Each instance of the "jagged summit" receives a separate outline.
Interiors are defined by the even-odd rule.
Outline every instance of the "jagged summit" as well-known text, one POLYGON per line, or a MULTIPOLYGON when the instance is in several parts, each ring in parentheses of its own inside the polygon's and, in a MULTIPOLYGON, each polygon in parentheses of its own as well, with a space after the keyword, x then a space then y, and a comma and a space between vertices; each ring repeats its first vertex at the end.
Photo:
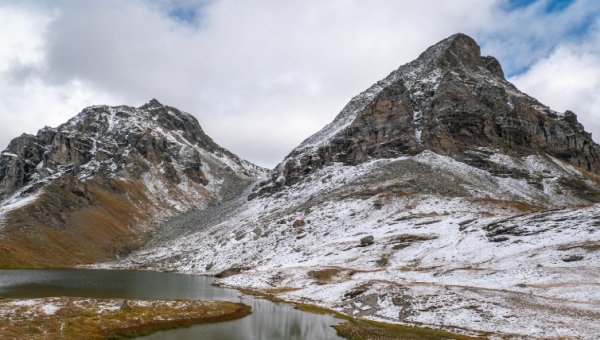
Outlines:
POLYGON ((161 103, 155 98, 153 98, 147 103, 139 107, 141 109, 146 109, 152 107, 161 107, 165 106, 161 103))
POLYGON ((422 59, 431 49, 438 67, 445 68, 464 69, 474 71, 480 71, 482 68, 487 70, 494 75, 499 76, 501 71, 504 79, 500 64, 495 58, 490 56, 482 57, 479 45, 470 37, 462 33, 458 33, 444 40, 433 46, 420 56, 417 60, 422 59))
MULTIPOLYGON (((556 162, 565 162, 592 173, 600 173, 600 149, 576 118, 572 112, 560 113, 552 110, 535 99, 523 93, 504 78, 501 66, 495 58, 480 56, 480 48, 473 39, 463 34, 456 34, 430 47, 415 60, 398 68, 385 78, 351 100, 334 121, 299 145, 275 169, 271 177, 256 188, 253 197, 272 193, 305 180, 320 169, 334 164, 357 165, 378 160, 389 160, 432 153, 503 178, 523 179, 536 184, 540 197, 548 196, 543 191, 542 177, 530 174, 519 165, 525 158, 533 156, 556 162), (512 164, 497 162, 498 155, 510 157, 512 164)), ((430 188, 424 191, 454 195, 479 195, 472 189, 463 192, 447 189, 442 185, 437 188, 430 188)), ((586 187, 569 180, 575 193, 586 187)), ((588 195, 585 199, 597 200, 597 190, 585 189, 584 192, 594 192, 593 197, 588 195)), ((411 192, 422 192, 426 186, 405 188, 411 192)), ((483 180, 492 184, 495 179, 483 180)), ((503 194, 495 196, 509 198, 503 194)))
POLYGON ((139 179, 154 167, 158 168, 162 174, 177 184, 187 179, 199 184, 210 186, 211 167, 227 169, 231 176, 242 178, 252 178, 260 176, 264 170, 238 157, 218 145, 204 132, 196 119, 191 115, 169 106, 164 106, 155 99, 139 108, 127 106, 89 106, 66 123, 56 128, 44 127, 35 136, 25 134, 14 139, 0 157, 0 200, 29 185, 31 191, 64 173, 68 173, 82 180, 96 176, 139 179))
POLYGON ((501 65, 495 57, 491 56, 481 56, 480 46, 470 37, 462 33, 458 33, 445 39, 430 47, 417 58, 413 63, 418 64, 428 63, 430 68, 438 67, 444 69, 450 68, 476 71, 488 70, 494 76, 504 79, 504 74, 501 65))

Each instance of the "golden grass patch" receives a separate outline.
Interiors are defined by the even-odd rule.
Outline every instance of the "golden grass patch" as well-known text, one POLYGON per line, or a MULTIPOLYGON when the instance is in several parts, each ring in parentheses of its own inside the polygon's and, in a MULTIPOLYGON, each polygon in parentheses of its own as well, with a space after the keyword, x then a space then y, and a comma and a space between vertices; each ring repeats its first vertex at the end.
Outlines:
POLYGON ((451 333, 446 331, 436 330, 414 326, 407 326, 390 324, 364 320, 352 320, 340 325, 334 326, 338 334, 343 337, 350 340, 437 340, 469 340, 482 339, 482 337, 475 337, 451 333))
POLYGON ((159 207, 153 205, 145 193, 143 184, 139 182, 108 179, 91 179, 84 184, 93 199, 84 198, 53 183, 47 187, 37 200, 28 205, 7 214, 5 224, 5 230, 0 240, 0 268, 58 268, 105 261, 114 259, 116 255, 125 255, 141 246, 150 236, 150 218, 159 207))
POLYGON ((475 198, 468 198, 469 201, 476 203, 488 203, 496 206, 509 208, 517 210, 521 212, 532 212, 540 209, 530 205, 530 204, 518 201, 499 200, 490 198, 473 197, 475 198))
POLYGON ((250 306, 224 301, 159 300, 153 301, 106 299, 66 298, 62 297, 24 300, 7 299, 0 301, 0 338, 8 340, 17 339, 46 340, 59 339, 64 340, 87 339, 115 339, 145 335, 161 330, 190 326, 194 324, 230 320, 244 317, 250 313, 250 306))

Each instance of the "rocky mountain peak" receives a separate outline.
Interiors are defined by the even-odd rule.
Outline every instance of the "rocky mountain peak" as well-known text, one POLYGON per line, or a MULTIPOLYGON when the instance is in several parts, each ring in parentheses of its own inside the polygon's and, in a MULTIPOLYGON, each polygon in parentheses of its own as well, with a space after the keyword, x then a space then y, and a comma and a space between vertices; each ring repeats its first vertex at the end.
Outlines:
POLYGON ((24 134, 14 139, 0 155, 0 249, 15 249, 7 255, 0 256, 0 266, 62 266, 106 260, 129 252, 144 244, 155 231, 156 222, 182 212, 214 206, 236 197, 250 185, 265 174, 266 170, 244 160, 218 145, 206 134, 193 116, 176 108, 164 105, 154 99, 140 107, 96 105, 85 108, 73 118, 56 128, 44 127, 35 135, 24 134))
POLYGON ((454 327, 510 338, 557 338, 565 334, 580 339, 598 339, 600 307, 592 310, 598 290, 594 285, 599 281, 597 266, 600 260, 600 209, 600 187, 599 167, 598 148, 572 112, 558 113, 515 88, 506 79, 496 58, 480 56, 479 46, 468 37, 460 33, 442 41, 351 100, 331 123, 302 143, 285 158, 266 179, 233 203, 212 207, 170 220, 147 248, 116 264, 114 268, 185 272, 217 276, 217 286, 279 292, 276 297, 294 302, 310 301, 353 317, 375 318, 396 323, 420 323, 442 328, 454 327))
POLYGON ((264 174, 264 170, 238 157, 215 143, 202 129, 195 117, 173 107, 163 105, 158 100, 154 99, 139 108, 124 105, 111 107, 104 105, 87 107, 66 123, 55 128, 45 127, 34 136, 25 134, 14 139, 0 157, 0 200, 24 189, 26 194, 34 191, 64 174, 69 174, 83 180, 97 176, 141 180, 156 169, 161 175, 177 185, 188 180, 214 190, 219 195, 223 188, 210 185, 212 177, 218 182, 225 178, 238 178, 243 181, 249 181, 264 174))
POLYGON ((473 39, 461 32, 441 41, 424 52, 417 60, 430 53, 430 50, 436 54, 436 61, 437 66, 442 68, 463 67, 475 70, 482 64, 480 54, 480 47, 473 39))
POLYGON ((483 66, 494 75, 502 79, 506 79, 504 77, 504 73, 500 63, 499 62, 495 57, 491 56, 482 56, 481 58, 483 62, 483 66))
POLYGON ((141 106, 140 109, 159 108, 163 107, 165 106, 156 99, 154 98, 147 103, 141 106))
POLYGON ((431 71, 438 69, 449 69, 460 72, 464 70, 472 72, 480 72, 486 70, 504 80, 504 74, 501 66, 497 59, 491 56, 481 56, 480 46, 470 37, 462 33, 458 33, 447 38, 430 47, 417 58, 413 63, 423 65, 427 65, 426 70, 431 71))
MULTIPOLYGON (((543 176, 527 174, 521 169, 517 171, 514 164, 520 164, 528 157, 541 157, 554 162, 563 162, 595 174, 600 174, 600 148, 578 122, 575 114, 569 111, 565 113, 556 112, 519 90, 505 79, 500 63, 493 57, 480 55, 480 48, 473 39, 463 34, 456 34, 430 47, 415 60, 400 67, 385 78, 351 100, 330 124, 306 140, 289 154, 276 168, 269 179, 258 185, 251 197, 266 195, 305 181, 321 170, 336 164, 355 166, 380 160, 391 160, 433 153, 496 176, 510 177, 516 180, 524 179, 543 191, 543 176), (498 158, 509 159, 511 164, 499 163, 498 158)), ((422 192, 450 194, 451 190, 442 185, 424 190, 425 186, 409 188, 412 193, 422 192)), ((584 185, 574 179, 562 181, 572 187, 573 192, 581 192, 584 185)), ((597 190, 588 188, 585 199, 595 201, 599 199, 597 190)), ((459 189, 455 194, 468 195, 459 189)))

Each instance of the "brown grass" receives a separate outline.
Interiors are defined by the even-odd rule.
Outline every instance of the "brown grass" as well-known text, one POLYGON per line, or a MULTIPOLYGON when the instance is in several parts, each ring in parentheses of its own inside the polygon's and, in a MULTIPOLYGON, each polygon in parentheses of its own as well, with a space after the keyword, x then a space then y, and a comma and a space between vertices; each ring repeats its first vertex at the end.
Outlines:
POLYGON ((149 218, 158 207, 152 206, 144 191, 143 183, 102 179, 95 179, 85 183, 94 200, 91 204, 82 201, 80 197, 52 183, 36 201, 23 208, 10 212, 7 216, 6 229, 0 240, 0 268, 44 268, 71 267, 75 265, 111 260, 118 254, 124 255, 141 246, 150 235, 145 225, 150 223, 149 218))
MULTIPOLYGON (((592 173, 580 168, 574 166, 576 169, 580 171, 583 175, 587 177, 593 181, 598 185, 600 185, 600 176, 596 174, 592 173)), ((564 160, 563 163, 565 163, 564 160)))
MULTIPOLYGON (((407 326, 384 323, 361 319, 359 320, 338 312, 311 304, 295 302, 294 304, 296 309, 307 312, 318 314, 329 314, 339 319, 346 320, 346 323, 334 326, 339 336, 352 340, 475 340, 487 337, 475 337, 457 334, 449 332, 432 329, 416 326, 407 326)), ((269 300, 280 302, 287 302, 264 292, 256 291, 241 291, 246 294, 260 295, 269 300)))
POLYGON ((43 303, 50 303, 60 307, 54 314, 48 315, 40 311, 40 305, 34 306, 23 305, 19 306, 9 305, 13 300, 5 300, 0 303, 0 338, 10 340, 15 339, 60 339, 64 340, 87 339, 117 339, 123 337, 133 337, 149 334, 156 331, 189 326, 200 323, 215 322, 230 320, 246 316, 250 313, 250 306, 242 304, 222 301, 207 302, 174 300, 168 301, 149 301, 149 303, 139 304, 135 301, 129 301, 129 307, 115 310, 101 310, 103 306, 114 306, 120 300, 69 298, 47 298, 34 300, 43 303))
POLYGON ((341 272, 342 271, 338 268, 330 268, 326 269, 310 271, 308 272, 308 276, 312 278, 321 283, 326 283, 331 282, 334 277, 338 276, 341 272))
POLYGON ((275 287, 277 288, 259 289, 240 289, 240 292, 246 295, 256 296, 273 302, 286 302, 281 299, 276 297, 276 295, 300 290, 304 288, 284 287, 275 287))
POLYGON ((486 203, 502 207, 505 207, 517 210, 521 212, 532 212, 540 209, 537 207, 531 206, 530 204, 518 201, 514 201, 500 200, 489 198, 483 198, 476 197, 472 198, 468 198, 469 201, 477 203, 486 203))
POLYGON ((340 325, 333 326, 341 337, 351 340, 441 340, 451 339, 458 340, 468 340, 483 339, 480 337, 475 337, 451 333, 449 332, 424 328, 413 326, 406 326, 389 324, 364 320, 353 320, 340 325))
POLYGON ((348 322, 334 326, 339 336, 352 340, 445 340, 475 340, 481 338, 451 333, 449 332, 431 329, 415 326, 407 326, 384 323, 361 319, 359 320, 334 311, 309 304, 296 303, 296 309, 317 314, 329 314, 348 322))

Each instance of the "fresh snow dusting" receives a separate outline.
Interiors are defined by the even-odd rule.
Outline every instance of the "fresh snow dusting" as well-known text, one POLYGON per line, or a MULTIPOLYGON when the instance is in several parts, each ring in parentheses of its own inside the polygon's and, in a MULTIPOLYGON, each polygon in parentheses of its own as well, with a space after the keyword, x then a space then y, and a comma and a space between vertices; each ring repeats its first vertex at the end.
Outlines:
MULTIPOLYGON (((417 143, 422 144, 422 135, 424 127, 429 124, 431 106, 440 85, 445 78, 453 78, 465 85, 469 92, 475 94, 478 86, 483 84, 491 88, 500 89, 506 93, 509 104, 516 101, 529 103, 540 112, 555 118, 559 118, 565 116, 539 103, 537 100, 518 90, 514 85, 502 78, 494 75, 487 70, 476 70, 464 69, 465 74, 459 74, 451 68, 441 68, 438 61, 448 50, 453 42, 453 36, 429 48, 415 60, 400 67, 389 75, 352 99, 336 117, 333 121, 318 132, 308 138, 297 147, 274 169, 275 178, 283 179, 284 165, 293 160, 297 162, 302 158, 318 157, 319 149, 329 147, 336 138, 344 138, 344 135, 361 112, 369 105, 376 101, 381 92, 393 85, 404 87, 410 98, 409 103, 405 103, 412 111, 412 122, 417 143)), ((403 98, 396 98, 397 102, 403 102, 403 98)))
MULTIPOLYGON (((295 155, 303 153, 313 153, 321 146, 325 145, 335 136, 341 132, 346 128, 355 120, 357 116, 367 105, 373 101, 382 90, 397 82, 402 82, 409 91, 415 88, 435 90, 442 76, 442 70, 435 66, 435 60, 444 50, 447 46, 443 44, 434 46, 421 55, 418 59, 412 62, 401 66, 385 78, 371 86, 370 88, 353 98, 344 108, 333 121, 321 130, 307 139, 292 151, 291 155, 295 155)), ((416 104, 411 104, 414 108, 415 122, 417 122, 417 134, 420 135, 421 127, 421 112, 416 105, 422 105, 421 98, 423 93, 416 91, 411 95, 411 99, 416 104)))
MULTIPOLYGON (((600 331, 600 273, 600 204, 591 204, 586 190, 600 191, 598 180, 580 169, 534 149, 528 156, 507 155, 491 146, 470 148, 455 158, 424 149, 423 131, 431 117, 427 110, 444 79, 458 79, 471 94, 482 84, 501 90, 511 108, 524 102, 550 117, 564 119, 565 115, 549 109, 488 70, 467 70, 463 73, 441 68, 438 61, 453 40, 447 39, 424 52, 418 59, 401 67, 351 100, 333 122, 298 146, 271 174, 207 140, 203 143, 192 142, 188 131, 176 123, 192 116, 154 101, 140 108, 97 106, 88 108, 56 130, 88 141, 94 157, 79 167, 78 179, 86 181, 101 173, 113 179, 128 179, 131 164, 127 160, 138 151, 133 145, 118 153, 121 137, 143 133, 163 142, 169 156, 153 162, 145 158, 140 159, 147 171, 137 177, 158 207, 156 217, 184 213, 163 224, 145 247, 118 262, 93 265, 99 268, 143 269, 206 275, 224 274, 215 284, 233 288, 275 293, 279 299, 318 305, 357 318, 400 324, 416 324, 465 333, 488 334, 490 339, 597 339, 600 331), (303 156, 309 159, 330 146, 385 89, 393 85, 406 88, 405 106, 410 107, 417 146, 412 153, 384 159, 363 158, 357 166, 334 162, 313 167, 286 185, 287 164, 302 167, 303 156), (226 188, 233 177, 253 183, 229 200, 226 188), (207 182, 200 184, 186 177, 191 160, 198 160, 192 172, 207 182), (78 129, 85 124, 94 127, 94 133, 83 137, 78 129), (258 197, 252 196, 258 188, 278 189, 258 197), (160 122, 166 117, 175 120, 175 127, 160 122)), ((48 169, 39 163, 32 183, 20 192, 72 172, 71 165, 48 169)), ((7 212, 32 202, 37 196, 24 196, 19 192, 0 204, 0 228, 7 212)), ((45 314, 55 313, 55 305, 46 303, 39 310, 45 314)), ((20 157, 6 152, 2 156, 20 157)))
MULTIPOLYGON (((158 220, 170 215, 194 209, 201 209, 222 199, 229 199, 236 187, 246 185, 267 174, 266 170, 242 159, 215 144, 208 136, 204 135, 195 118, 189 114, 170 107, 166 107, 155 100, 139 108, 127 106, 92 106, 85 109, 66 123, 56 128, 43 128, 37 135, 50 131, 58 138, 70 141, 78 154, 65 161, 66 165, 56 164, 54 158, 55 142, 44 144, 44 156, 31 173, 25 186, 0 203, 0 226, 8 211, 21 207, 35 200, 49 183, 66 174, 74 174, 80 181, 87 181, 97 177, 111 178, 116 180, 140 182, 150 194, 148 198, 159 209, 153 217, 158 220), (148 143, 161 144, 151 146, 164 151, 166 157, 157 165, 155 154, 144 155, 148 143), (206 179, 206 184, 190 178, 188 173, 206 179)), ((3 151, 2 156, 19 158, 17 164, 32 163, 13 152, 3 151)))
MULTIPOLYGON (((120 303, 125 300, 115 299, 69 298, 65 297, 45 297, 47 298, 23 299, 7 299, 0 304, 0 318, 4 320, 8 324, 14 321, 41 316, 51 316, 56 314, 61 308, 77 307, 90 314, 100 315, 109 312, 121 310, 120 303)), ((148 307, 158 303, 159 304, 184 310, 191 305, 196 305, 201 304, 211 308, 214 301, 200 301, 161 300, 155 301, 133 300, 126 300, 129 307, 148 307)))
POLYGON ((47 315, 54 315, 57 310, 61 308, 60 307, 53 304, 46 304, 42 306, 42 311, 47 315))
MULTIPOLYGON (((567 336, 591 340, 600 329, 591 320, 599 316, 600 276, 595 270, 600 262, 600 228, 595 221, 600 219, 600 206, 565 208, 562 203, 577 201, 576 194, 535 188, 523 180, 500 177, 426 150, 419 155, 373 160, 353 167, 336 163, 318 170, 305 181, 289 187, 277 195, 250 200, 242 198, 231 208, 234 212, 203 220, 182 237, 156 243, 119 262, 99 266, 107 268, 135 268, 212 275, 229 268, 245 268, 240 274, 220 279, 218 283, 227 287, 250 289, 297 288, 278 295, 282 299, 315 304, 356 317, 403 324, 421 323, 444 329, 491 332, 524 339, 567 336), (408 163, 423 164, 463 186, 475 197, 448 197, 379 190, 403 182, 403 178, 373 180, 369 185, 363 180, 383 169, 408 163), (333 269, 335 275, 322 282, 310 272, 333 269), (374 244, 362 247, 359 240, 367 236, 374 236, 374 244), (543 201, 551 210, 537 210, 531 207, 543 201)), ((575 169, 549 158, 534 156, 519 158, 490 153, 490 159, 534 176, 547 176, 549 187, 562 176, 572 175, 575 169)))
POLYGON ((5 225, 6 214, 14 210, 25 206, 35 201, 39 196, 38 194, 31 195, 23 197, 20 197, 20 192, 17 193, 10 197, 0 202, 0 233, 4 229, 5 225))

